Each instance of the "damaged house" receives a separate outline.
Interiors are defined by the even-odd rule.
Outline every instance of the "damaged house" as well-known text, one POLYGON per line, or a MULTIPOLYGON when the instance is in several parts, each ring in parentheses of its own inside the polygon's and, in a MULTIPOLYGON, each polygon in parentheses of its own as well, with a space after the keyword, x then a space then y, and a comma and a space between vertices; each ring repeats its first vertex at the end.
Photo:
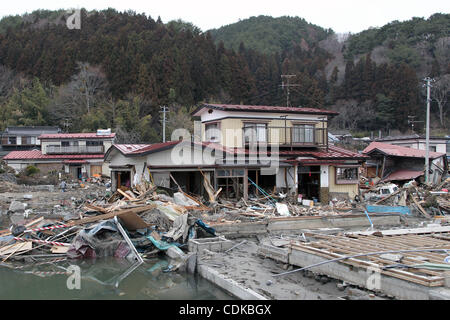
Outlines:
POLYGON ((72 175, 73 178, 78 179, 91 177, 95 174, 100 175, 104 174, 108 175, 109 171, 103 160, 105 153, 114 142, 115 134, 109 130, 98 130, 92 133, 58 133, 42 134, 38 137, 40 141, 40 150, 38 149, 19 151, 13 151, 7 154, 3 159, 6 163, 18 172, 30 165, 37 167, 41 173, 45 174, 52 171, 60 172, 61 171, 72 175))
MULTIPOLYGON (((366 163, 366 176, 369 178, 379 177, 382 182, 404 182, 412 179, 423 178, 424 174, 426 151, 397 145, 379 142, 372 142, 368 147, 363 150, 363 154, 371 157, 366 163)), ((435 152, 429 151, 430 166, 429 170, 430 176, 430 182, 434 184, 441 182, 442 177, 448 169, 448 163, 445 153, 435 152)))
POLYGON ((185 192, 204 195, 209 186, 220 192, 219 196, 227 198, 246 199, 250 196, 262 196, 272 193, 282 193, 291 196, 327 203, 333 198, 353 198, 358 195, 359 169, 367 157, 363 155, 330 145, 328 141, 328 117, 336 115, 333 111, 310 108, 271 106, 204 104, 193 112, 193 116, 200 118, 200 122, 196 122, 193 139, 186 139, 186 133, 174 133, 170 142, 147 145, 113 145, 105 155, 105 161, 109 163, 113 188, 129 187, 138 183, 141 176, 153 181, 156 185, 176 189, 179 185, 185 192))

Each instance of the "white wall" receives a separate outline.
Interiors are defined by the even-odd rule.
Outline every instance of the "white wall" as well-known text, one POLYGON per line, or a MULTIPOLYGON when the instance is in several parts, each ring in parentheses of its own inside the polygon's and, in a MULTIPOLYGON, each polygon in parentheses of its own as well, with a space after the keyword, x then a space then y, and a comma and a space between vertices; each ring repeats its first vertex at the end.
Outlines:
POLYGON ((288 167, 286 168, 279 168, 279 169, 276 175, 276 187, 279 188, 286 188, 285 169, 287 169, 286 175, 287 181, 289 188, 289 193, 294 193, 297 191, 298 185, 298 180, 297 176, 296 167, 288 167))
POLYGON ((329 166, 327 165, 321 165, 320 168, 321 173, 320 174, 320 187, 329 187, 329 166))

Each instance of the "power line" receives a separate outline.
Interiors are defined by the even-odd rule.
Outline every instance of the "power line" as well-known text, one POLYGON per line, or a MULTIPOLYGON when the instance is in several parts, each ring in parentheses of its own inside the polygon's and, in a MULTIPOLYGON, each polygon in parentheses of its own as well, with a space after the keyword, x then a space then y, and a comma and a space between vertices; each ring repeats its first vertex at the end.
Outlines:
POLYGON ((286 87, 287 88, 286 101, 286 107, 290 107, 290 92, 289 88, 291 87, 300 86, 299 84, 290 84, 289 82, 290 78, 296 77, 296 75, 281 75, 281 78, 286 78, 287 80, 287 84, 284 83, 284 81, 282 81, 282 85, 281 86, 282 88, 286 87))

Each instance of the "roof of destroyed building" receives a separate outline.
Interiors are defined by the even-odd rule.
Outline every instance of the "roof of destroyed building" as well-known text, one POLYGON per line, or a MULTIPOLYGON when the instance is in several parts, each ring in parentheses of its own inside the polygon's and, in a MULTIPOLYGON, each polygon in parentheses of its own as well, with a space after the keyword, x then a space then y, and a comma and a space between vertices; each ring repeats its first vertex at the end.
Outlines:
POLYGON ((287 113, 310 114, 335 115, 337 115, 340 113, 334 111, 322 109, 313 108, 297 107, 269 106, 253 105, 242 105, 220 104, 204 104, 198 108, 191 114, 196 115, 200 110, 204 108, 220 110, 229 111, 240 111, 263 112, 277 112, 287 113))
POLYGON ((97 139, 114 138, 116 134, 115 133, 105 134, 98 134, 96 132, 92 133, 69 133, 47 134, 43 134, 38 137, 38 138, 42 140, 43 139, 93 139, 93 138, 97 139))
POLYGON ((72 154, 68 154, 54 155, 44 154, 39 150, 29 150, 25 151, 13 151, 7 154, 2 160, 27 160, 44 159, 42 160, 49 159, 47 160, 54 159, 103 159, 103 154, 78 154, 74 155, 72 154))
MULTIPOLYGON (((275 152, 268 150, 266 151, 268 152, 251 150, 251 149, 227 147, 217 143, 211 142, 193 142, 193 145, 205 148, 209 148, 213 150, 236 155, 268 155, 266 156, 277 155, 283 157, 295 157, 306 156, 313 157, 317 159, 341 160, 364 160, 368 159, 368 156, 364 155, 348 150, 334 146, 329 146, 328 150, 324 148, 315 148, 291 150, 279 150, 275 152)), ((139 156, 161 151, 171 148, 184 141, 180 140, 162 143, 152 144, 113 144, 111 148, 105 153, 105 159, 109 158, 110 154, 113 149, 118 149, 124 156, 139 156)), ((191 144, 191 142, 183 142, 187 143, 191 144)))
POLYGON ((130 156, 145 155, 153 152, 162 151, 166 149, 170 148, 181 142, 181 141, 171 141, 162 143, 150 144, 113 144, 110 149, 106 152, 105 157, 106 159, 109 155, 112 149, 116 149, 120 151, 123 155, 130 156))
MULTIPOLYGON (((363 150, 363 154, 369 154, 377 151, 386 155, 393 156, 401 157, 426 158, 426 151, 424 150, 415 149, 407 147, 378 142, 373 142, 363 150)), ((433 159, 438 158, 445 155, 444 153, 433 152, 429 151, 429 157, 433 159)))
POLYGON ((423 170, 418 170, 420 171, 414 170, 398 170, 394 172, 393 172, 386 177, 383 181, 390 181, 405 180, 409 180, 414 179, 424 174, 423 170))

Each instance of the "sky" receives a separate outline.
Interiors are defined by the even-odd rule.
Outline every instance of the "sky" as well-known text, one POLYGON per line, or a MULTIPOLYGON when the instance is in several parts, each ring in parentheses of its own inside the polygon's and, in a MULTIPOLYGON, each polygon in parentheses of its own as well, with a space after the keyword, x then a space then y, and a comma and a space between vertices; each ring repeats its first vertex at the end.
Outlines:
POLYGON ((110 7, 119 11, 132 10, 138 13, 144 13, 156 20, 159 15, 164 23, 179 19, 192 23, 203 31, 234 23, 252 16, 265 15, 274 17, 287 16, 295 16, 303 18, 307 21, 325 28, 330 28, 339 33, 356 33, 372 27, 380 27, 395 20, 402 21, 417 17, 427 18, 434 13, 450 13, 450 0, 411 0, 407 1, 401 0, 312 0, 218 0, 113 0, 109 1, 101 0, 59 0, 7 1, 3 0, 0 9, 0 17, 25 13, 29 13, 37 9, 47 9, 51 10, 77 8, 94 9, 101 10, 110 7))

